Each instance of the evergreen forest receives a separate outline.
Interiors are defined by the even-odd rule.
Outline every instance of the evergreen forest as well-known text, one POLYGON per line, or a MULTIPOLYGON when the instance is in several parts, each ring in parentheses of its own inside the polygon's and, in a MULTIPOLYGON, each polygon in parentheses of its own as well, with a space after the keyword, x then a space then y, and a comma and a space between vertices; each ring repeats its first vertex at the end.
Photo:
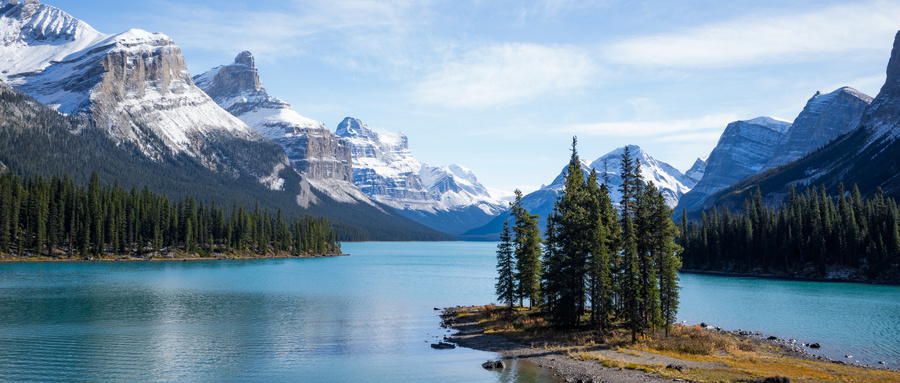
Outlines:
POLYGON ((251 211, 235 203, 228 212, 214 202, 205 204, 190 197, 170 201, 165 195, 156 194, 145 187, 139 192, 135 187, 128 192, 117 184, 102 186, 97 175, 93 174, 87 186, 79 186, 67 176, 46 178, 21 178, 9 170, 0 175, 0 253, 25 257, 98 257, 121 256, 148 257, 179 254, 198 255, 202 257, 237 255, 242 256, 290 255, 294 256, 340 254, 337 235, 326 219, 309 217, 287 221, 280 210, 273 213, 256 205, 251 211))
POLYGON ((552 214, 548 217, 545 238, 541 239, 536 218, 521 206, 521 192, 517 194, 511 210, 511 219, 504 226, 497 252, 498 277, 496 287, 497 298, 511 308, 517 301, 521 306, 527 297, 530 305, 539 307, 554 326, 568 328, 589 326, 603 332, 623 327, 630 331, 633 341, 650 329, 657 328, 669 329, 676 317, 678 306, 678 269, 682 266, 676 243, 677 228, 671 218, 672 213, 659 190, 651 182, 645 183, 641 175, 639 159, 633 158, 627 146, 622 159, 622 198, 617 209, 610 197, 609 182, 594 171, 585 178, 576 147, 578 139, 573 139, 571 159, 566 173, 565 188, 558 197, 552 214))
POLYGON ((682 214, 680 245, 684 248, 682 255, 686 269, 715 271, 893 282, 900 281, 900 210, 896 201, 885 197, 879 189, 871 198, 863 199, 856 185, 848 193, 840 183, 837 195, 828 195, 825 188, 808 188, 800 194, 792 186, 788 202, 775 208, 765 205, 759 189, 745 200, 742 213, 732 214, 728 208, 704 211, 699 221, 689 221, 682 214))

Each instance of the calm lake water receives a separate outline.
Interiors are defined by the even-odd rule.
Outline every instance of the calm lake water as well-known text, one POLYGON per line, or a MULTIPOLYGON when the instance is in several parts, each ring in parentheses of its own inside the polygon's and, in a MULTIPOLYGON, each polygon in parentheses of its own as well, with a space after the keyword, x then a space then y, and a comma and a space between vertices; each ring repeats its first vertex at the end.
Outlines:
MULTIPOLYGON (((495 243, 347 243, 342 247, 353 256, 317 259, 186 262, 144 262, 49 264, 0 264, 0 381, 328 381, 387 382, 391 381, 548 382, 552 379, 535 365, 521 364, 501 372, 483 370, 480 363, 497 355, 467 349, 435 350, 428 346, 445 335, 434 307, 480 304, 494 301, 495 243)), ((836 357, 851 353, 857 360, 873 363, 882 359, 897 367, 900 356, 900 287, 801 282, 693 275, 683 275, 681 319, 695 324, 701 321, 729 329, 745 328, 822 344, 822 352, 836 357)))

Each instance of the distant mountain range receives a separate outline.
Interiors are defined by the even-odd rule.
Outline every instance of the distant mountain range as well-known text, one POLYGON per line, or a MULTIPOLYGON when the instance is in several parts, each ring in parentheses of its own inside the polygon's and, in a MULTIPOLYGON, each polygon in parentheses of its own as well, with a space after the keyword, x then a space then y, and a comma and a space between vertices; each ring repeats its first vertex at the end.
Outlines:
MULTIPOLYGON (((108 183, 116 179, 126 186, 146 186, 174 197, 186 195, 227 203, 234 201, 250 206, 258 202, 265 208, 283 210, 288 216, 323 215, 331 219, 344 239, 447 240, 450 236, 406 219, 386 206, 375 203, 347 203, 311 186, 310 178, 297 172, 283 147, 222 108, 196 84, 188 72, 180 49, 166 35, 135 30, 115 35, 102 34, 59 9, 31 0, 15 4, 5 0, 0 1, 0 79, 16 89, 4 89, 7 115, 3 116, 1 161, 16 172, 43 175, 66 173, 83 180, 94 170, 108 183), (54 124, 52 128, 22 116, 38 116, 54 124)), ((268 105, 276 109, 277 98, 268 105)), ((225 91, 214 95, 226 97, 225 91)))
POLYGON ((410 151, 407 137, 402 133, 377 133, 358 119, 347 117, 337 126, 336 134, 349 142, 353 159, 353 182, 365 193, 375 200, 390 206, 410 219, 452 234, 459 234, 474 227, 478 227, 506 209, 506 204, 494 199, 471 171, 457 164, 439 167, 430 166, 415 159, 410 151))
MULTIPOLYGON (((750 193, 759 188, 769 204, 776 204, 784 201, 793 186, 800 193, 807 187, 825 187, 830 194, 837 192, 842 182, 848 191, 856 184, 863 196, 871 196, 881 191, 888 197, 900 197, 900 143, 897 139, 900 134, 900 32, 896 36, 887 68, 887 78, 879 93, 864 109, 858 119, 858 124, 833 141, 795 161, 764 172, 732 185, 709 196, 703 207, 737 208, 750 193)), ((856 118, 843 118, 852 125, 856 118)), ((811 108, 808 104, 804 112, 811 108)))
POLYGON ((694 212, 709 208, 714 204, 709 196, 736 183, 759 173, 794 161, 818 149, 857 126, 865 108, 872 102, 872 98, 850 87, 844 87, 827 94, 816 92, 792 123, 762 117, 746 121, 736 121, 727 126, 717 145, 710 154, 706 162, 704 175, 693 189, 682 198, 676 208, 676 215, 685 210, 694 212))
MULTIPOLYGON (((33 176, 67 173, 82 181, 94 170, 108 183, 116 179, 125 186, 147 186, 175 197, 187 195, 283 210, 289 216, 322 215, 332 220, 345 240, 393 240, 494 239, 507 215, 508 204, 493 197, 471 171, 459 165, 431 166, 414 158, 405 134, 377 131, 348 116, 331 132, 323 123, 301 115, 288 103, 266 92, 251 52, 240 52, 233 62, 191 77, 180 49, 167 35, 134 29, 120 34, 103 34, 61 10, 34 0, 19 2, 0 0, 0 167, 33 176)), ((662 190, 668 204, 693 216, 714 206, 740 210, 745 195, 759 187, 770 204, 781 203, 791 187, 822 185, 834 192, 842 181, 848 189, 855 183, 866 196, 881 190, 888 196, 900 195, 896 141, 900 111, 900 61, 896 40, 885 84, 875 99, 846 86, 826 94, 816 92, 792 123, 764 116, 727 125, 715 148, 684 173, 633 146, 645 178, 662 190)), ((552 182, 522 199, 526 208, 546 219, 562 186, 565 168, 552 182)), ((587 173, 594 169, 610 182, 614 200, 618 200, 620 148, 582 166, 587 173)))
MULTIPOLYGON (((632 156, 640 161, 641 173, 645 182, 652 182, 662 193, 670 207, 674 207, 682 196, 694 187, 697 181, 685 175, 667 163, 656 160, 636 145, 628 146, 632 156)), ((595 170, 599 176, 599 183, 608 182, 613 202, 621 201, 621 195, 619 188, 622 182, 621 175, 621 160, 625 147, 613 150, 592 162, 582 161, 581 165, 586 179, 595 170)), ((539 215, 539 226, 543 230, 545 226, 545 219, 552 211, 560 192, 564 189, 568 166, 565 166, 556 178, 548 185, 543 186, 538 190, 523 196, 522 204, 530 213, 539 215)), ((501 214, 485 225, 464 233, 463 238, 486 240, 497 240, 504 221, 509 218, 508 214, 501 214)))

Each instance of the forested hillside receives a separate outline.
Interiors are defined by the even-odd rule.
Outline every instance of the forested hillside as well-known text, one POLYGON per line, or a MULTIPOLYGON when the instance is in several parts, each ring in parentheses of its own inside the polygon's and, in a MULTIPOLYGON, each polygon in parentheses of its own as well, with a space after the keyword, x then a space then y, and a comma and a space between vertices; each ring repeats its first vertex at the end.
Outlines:
POLYGON ((765 205, 759 189, 744 201, 742 213, 732 214, 730 209, 704 211, 699 222, 688 220, 682 216, 680 244, 684 248, 682 255, 686 269, 824 278, 900 282, 900 210, 894 199, 884 197, 880 191, 865 200, 856 186, 848 194, 840 183, 837 195, 829 195, 824 187, 807 189, 802 194, 791 188, 789 202, 776 208, 765 205))
POLYGON ((22 179, 7 171, 0 178, 0 252, 22 256, 78 257, 118 255, 140 256, 173 255, 177 252, 205 256, 236 254, 264 256, 268 254, 319 255, 340 253, 337 236, 326 219, 308 217, 295 221, 287 221, 280 210, 271 214, 268 209, 261 210, 258 205, 251 210, 235 203, 228 213, 214 202, 205 204, 190 197, 171 201, 164 195, 158 195, 145 187, 139 192, 135 187, 129 192, 117 184, 103 186, 95 173, 87 187, 77 186, 69 177, 22 179))
MULTIPOLYGON (((104 131, 84 120, 65 116, 0 83, 0 162, 20 176, 27 177, 41 176, 46 178, 67 173, 75 184, 87 184, 92 173, 97 173, 101 183, 110 184, 116 181, 125 189, 148 186, 151 191, 176 199, 191 197, 201 202, 209 203, 215 201, 228 205, 235 203, 246 206, 259 205, 274 211, 281 209, 286 219, 297 220, 307 215, 327 216, 343 240, 447 240, 453 237, 417 224, 392 212, 389 208, 380 209, 369 205, 336 203, 327 196, 318 194, 313 190, 303 190, 301 177, 289 167, 276 174, 284 180, 283 190, 274 190, 252 178, 235 174, 229 176, 213 172, 186 154, 171 154, 162 161, 156 161, 146 156, 131 142, 114 140, 104 131), (302 210, 297 204, 297 195, 310 192, 320 202, 302 210)), ((248 157, 240 161, 254 161, 247 152, 248 157)))

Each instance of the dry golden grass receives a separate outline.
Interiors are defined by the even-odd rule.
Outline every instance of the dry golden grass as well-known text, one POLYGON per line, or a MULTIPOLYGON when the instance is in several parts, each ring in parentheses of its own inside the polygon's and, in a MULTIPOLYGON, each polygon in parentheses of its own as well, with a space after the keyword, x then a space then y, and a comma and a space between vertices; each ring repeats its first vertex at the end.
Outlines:
POLYGON ((787 376, 794 382, 814 382, 877 383, 900 382, 900 373, 891 371, 786 357, 773 345, 740 338, 732 334, 707 331, 697 326, 674 325, 667 337, 661 330, 646 334, 636 343, 632 343, 630 332, 620 329, 602 335, 590 329, 559 330, 548 324, 540 311, 532 309, 498 307, 493 305, 468 309, 464 315, 470 315, 484 327, 486 332, 501 334, 526 344, 557 352, 578 360, 594 360, 609 368, 633 369, 668 377, 700 382, 731 382, 737 380, 750 380, 775 376, 787 376), (649 362, 645 364, 606 357, 590 351, 609 347, 620 353, 639 358, 648 354, 657 354, 685 361, 717 363, 728 367, 703 368, 697 367, 679 371, 649 362))

